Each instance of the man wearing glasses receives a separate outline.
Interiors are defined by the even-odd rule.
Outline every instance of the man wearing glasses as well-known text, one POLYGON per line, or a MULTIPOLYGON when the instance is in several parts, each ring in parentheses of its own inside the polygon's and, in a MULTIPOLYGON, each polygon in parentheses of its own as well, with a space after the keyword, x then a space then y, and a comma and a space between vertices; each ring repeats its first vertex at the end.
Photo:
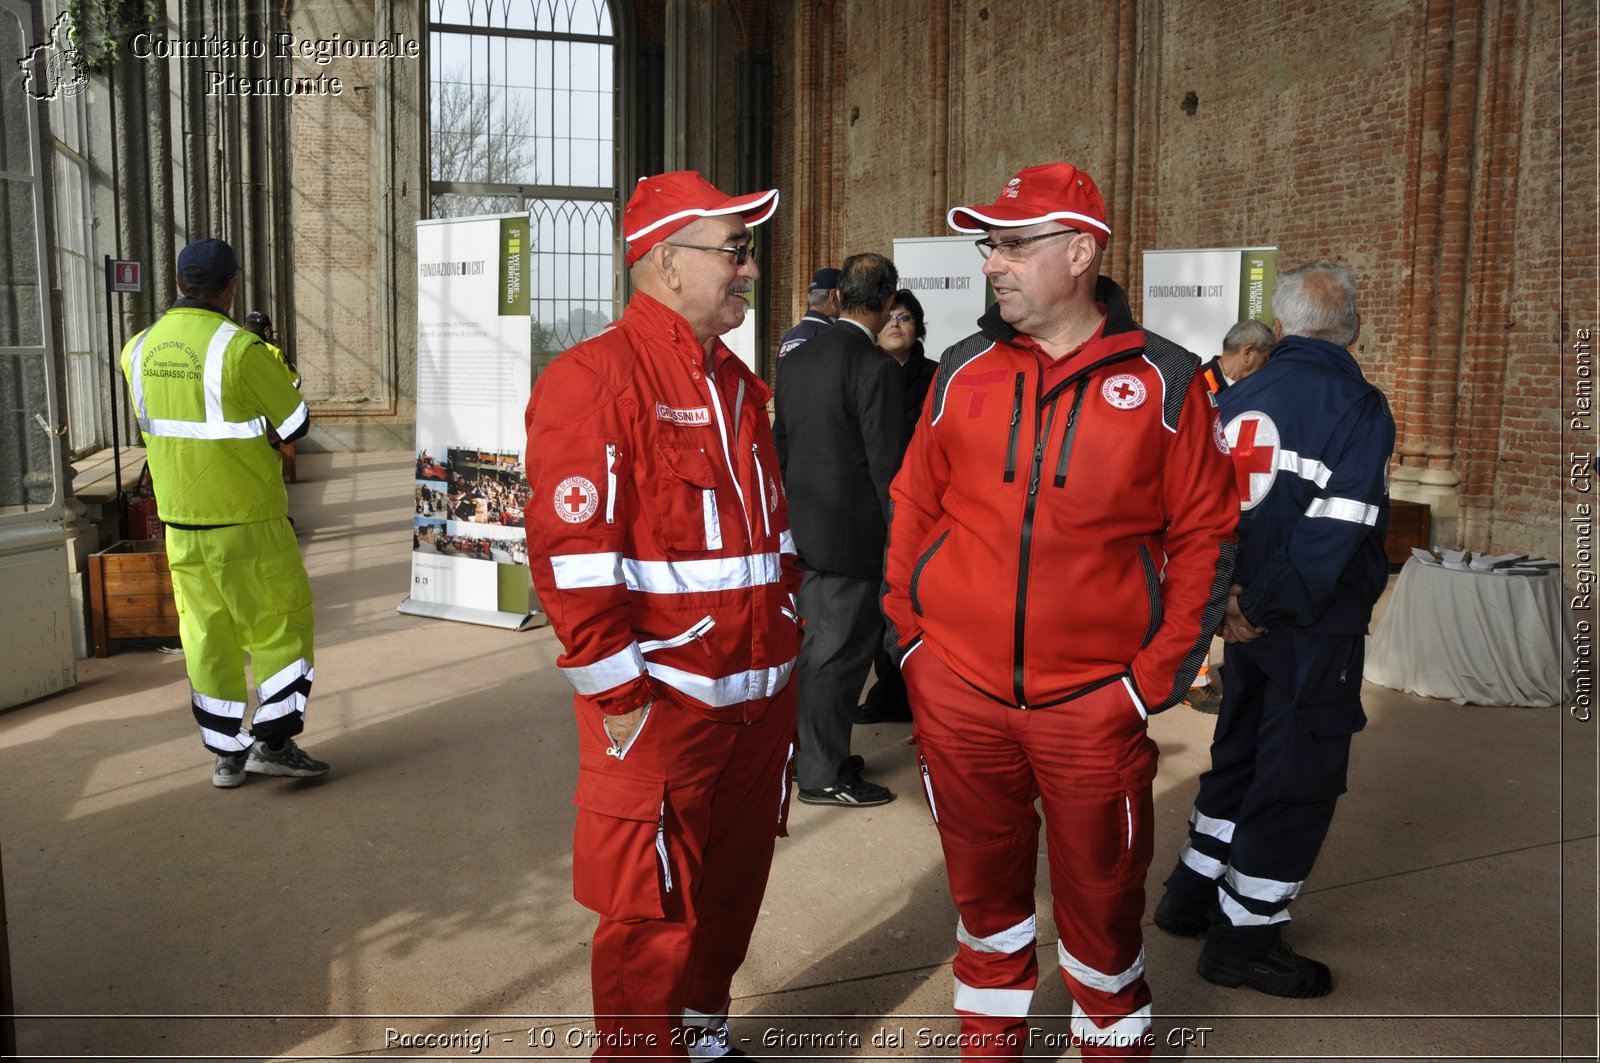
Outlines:
POLYGON ((641 179, 622 215, 634 292, 623 316, 607 330, 562 354, 540 375, 528 407, 527 475, 533 492, 524 510, 532 578, 563 651, 556 662, 575 689, 579 752, 573 873, 575 898, 601 917, 590 949, 599 1059, 737 1055, 726 1029, 730 982, 745 955, 762 900, 776 837, 784 833, 797 708, 791 675, 801 639, 794 604, 800 580, 766 407, 769 389, 719 339, 742 322, 757 269, 749 232, 777 209, 777 190, 729 197, 691 171, 641 179))
POLYGON ((1146 717, 1180 701, 1204 658, 1225 607, 1233 561, 1237 495, 1217 416, 1198 378, 1198 358, 1135 323, 1121 288, 1098 274, 1111 229, 1094 180, 1070 165, 1054 164, 1023 169, 1004 186, 994 204, 951 209, 952 228, 987 235, 977 242, 997 301, 979 321, 979 332, 947 349, 895 484, 884 601, 891 653, 899 658, 914 712, 926 792, 940 834, 959 922, 953 975, 965 1055, 1019 1058, 1028 1041, 1026 1019, 1037 979, 1034 885, 1039 825, 1033 802, 1042 804, 1060 968, 1074 1003, 1072 1030, 1085 1059, 1148 1059, 1153 1044, 1140 927, 1152 840, 1152 798, 1158 750, 1146 734, 1146 717))

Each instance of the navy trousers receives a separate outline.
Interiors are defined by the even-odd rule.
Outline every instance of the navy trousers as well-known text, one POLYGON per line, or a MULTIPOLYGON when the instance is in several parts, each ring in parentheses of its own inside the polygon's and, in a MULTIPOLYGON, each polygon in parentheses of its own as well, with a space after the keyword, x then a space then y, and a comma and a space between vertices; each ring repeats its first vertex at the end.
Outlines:
POLYGON ((1226 647, 1224 693, 1211 750, 1213 767, 1202 775, 1187 840, 1166 886, 1182 903, 1196 911, 1210 908, 1209 950, 1247 957, 1261 956, 1275 946, 1289 917, 1288 906, 1302 889, 1328 831, 1338 798, 1345 790, 1351 735, 1364 727, 1366 719, 1359 699, 1365 637, 1303 635, 1279 631, 1226 647))

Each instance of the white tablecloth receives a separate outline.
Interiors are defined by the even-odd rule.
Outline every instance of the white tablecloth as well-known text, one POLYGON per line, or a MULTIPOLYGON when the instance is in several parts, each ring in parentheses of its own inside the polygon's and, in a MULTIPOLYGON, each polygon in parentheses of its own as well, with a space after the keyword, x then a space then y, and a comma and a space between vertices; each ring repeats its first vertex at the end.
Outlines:
POLYGON ((1560 704, 1568 687, 1568 615, 1563 608, 1560 570, 1540 576, 1513 576, 1446 569, 1412 560, 1405 563, 1383 617, 1368 642, 1364 678, 1377 684, 1419 695, 1481 705, 1545 707, 1560 704))

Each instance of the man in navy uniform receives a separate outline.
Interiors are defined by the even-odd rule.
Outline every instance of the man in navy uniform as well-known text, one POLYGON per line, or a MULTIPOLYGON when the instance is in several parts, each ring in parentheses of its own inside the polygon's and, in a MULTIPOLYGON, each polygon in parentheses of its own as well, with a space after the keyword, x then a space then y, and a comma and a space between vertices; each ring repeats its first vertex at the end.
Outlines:
POLYGON ((1212 767, 1201 778, 1188 835, 1155 914, 1156 926, 1172 934, 1207 937, 1197 971, 1210 982, 1287 997, 1317 997, 1333 988, 1328 966, 1296 953, 1281 937, 1290 903, 1303 888, 1345 788, 1351 736, 1366 724, 1360 700, 1365 637, 1373 606, 1386 584, 1387 470, 1395 439, 1395 425, 1383 393, 1366 380, 1349 350, 1360 332, 1354 278, 1348 267, 1319 260, 1279 276, 1274 297, 1276 344, 1265 367, 1217 394, 1241 501, 1238 564, 1223 626, 1227 680, 1212 748, 1212 767))
POLYGON ((785 356, 805 342, 829 330, 835 323, 840 313, 841 297, 839 290, 841 270, 829 267, 820 269, 813 276, 808 291, 808 310, 799 322, 784 335, 777 352, 777 358, 780 362, 785 356))

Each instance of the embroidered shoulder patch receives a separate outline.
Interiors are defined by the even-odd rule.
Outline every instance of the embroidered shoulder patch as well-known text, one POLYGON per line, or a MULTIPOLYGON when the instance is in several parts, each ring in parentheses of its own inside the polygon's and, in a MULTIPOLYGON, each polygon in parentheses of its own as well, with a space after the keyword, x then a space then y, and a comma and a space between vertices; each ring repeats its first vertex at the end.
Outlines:
POLYGON ((598 492, 591 481, 581 476, 572 476, 561 481, 554 493, 554 506, 556 514, 564 521, 575 524, 587 521, 595 514, 598 506, 598 492))
POLYGON ((1144 403, 1147 397, 1147 388, 1139 378, 1130 374, 1116 374, 1106 380, 1102 388, 1102 395, 1106 402, 1118 409, 1129 410, 1136 408, 1144 403))

